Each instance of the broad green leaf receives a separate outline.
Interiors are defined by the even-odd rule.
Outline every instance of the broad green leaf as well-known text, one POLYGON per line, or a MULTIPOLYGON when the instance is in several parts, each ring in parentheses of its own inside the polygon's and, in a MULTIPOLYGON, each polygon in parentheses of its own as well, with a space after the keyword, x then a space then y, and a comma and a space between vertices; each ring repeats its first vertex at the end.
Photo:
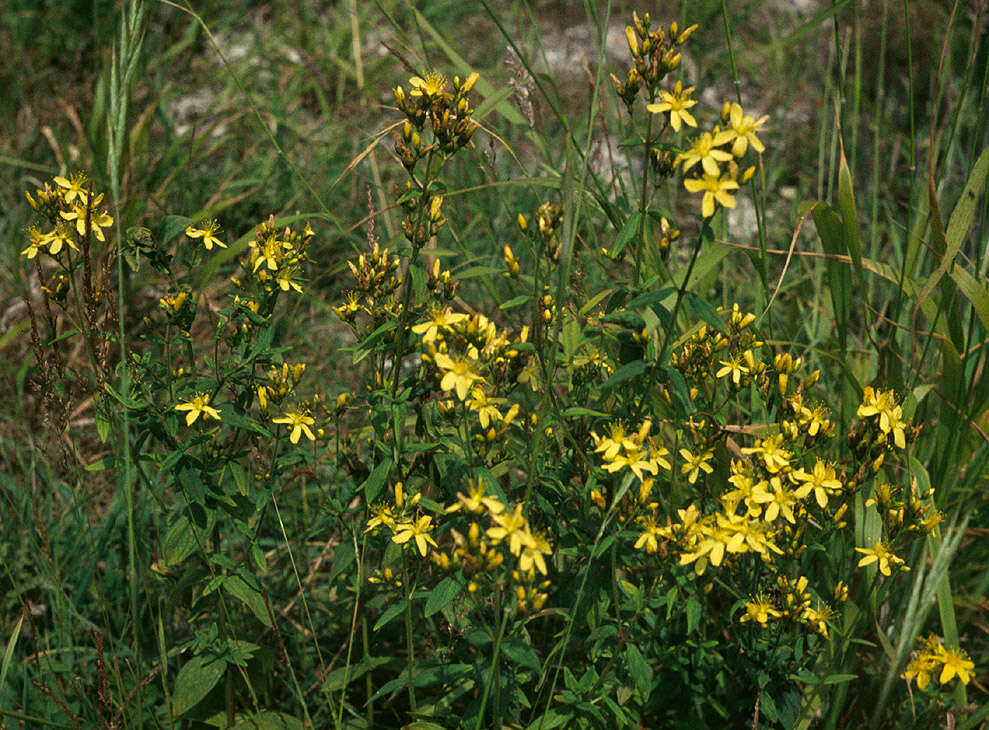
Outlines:
POLYGON ((616 238, 613 246, 608 253, 609 257, 616 258, 633 239, 638 232, 642 219, 642 213, 635 212, 627 218, 616 238))
POLYGON ((426 603, 424 614, 427 618, 441 610, 450 604, 463 589, 462 583, 449 575, 441 581, 430 593, 426 603))
POLYGON ((400 688, 406 686, 405 671, 400 676, 389 681, 377 690, 367 702, 366 704, 369 704, 384 696, 388 695, 400 688))
MULTIPOLYGON (((166 567, 179 565, 190 555, 197 550, 205 539, 207 532, 202 532, 197 541, 198 528, 194 527, 185 514, 180 514, 172 523, 168 529, 162 541, 161 548, 162 558, 166 567)), ((214 512, 209 512, 210 524, 215 519, 214 512)))
POLYGON ((234 575, 228 577, 222 586, 230 595, 243 603, 265 626, 272 627, 272 622, 262 592, 252 585, 240 575, 234 575))
POLYGON ((392 620, 404 611, 407 603, 407 599, 402 599, 389 606, 374 625, 372 629, 373 631, 377 631, 386 625, 392 620))
POLYGON ((414 681, 415 687, 426 687, 451 683, 469 674, 473 671, 473 665, 464 663, 457 663, 453 664, 444 664, 426 668, 417 674, 414 681))
POLYGON ((613 388, 617 385, 625 381, 643 374, 647 368, 647 363, 642 360, 636 360, 622 366, 605 381, 601 387, 601 391, 607 391, 613 388))
POLYGON ((514 297, 500 304, 499 308, 503 310, 511 309, 523 305, 531 300, 531 295, 523 294, 514 297))
POLYGON ((377 328, 363 340, 355 350, 353 358, 353 364, 356 365, 369 355, 373 349, 373 345, 381 339, 389 332, 398 326, 397 320, 388 320, 377 328))
POLYGON ((629 673, 633 680, 642 702, 648 700, 651 690, 653 675, 652 669, 645 660, 640 650, 633 642, 626 646, 626 652, 625 652, 629 673))
POLYGON ((950 218, 946 232, 946 240, 949 252, 953 251, 957 253, 968 233, 975 213, 978 207, 979 200, 984 192, 989 171, 989 146, 982 151, 973 167, 960 198, 950 218))
POLYGON ((304 726, 302 721, 283 713, 265 710, 255 716, 240 720, 233 726, 232 730, 303 730, 304 726))
POLYGON ((172 695, 173 715, 181 716, 201 702, 223 676, 227 665, 225 660, 213 657, 201 655, 193 657, 181 667, 177 675, 172 695))
POLYGON ((536 653, 530 645, 519 639, 515 638, 510 638, 504 640, 501 646, 501 651, 505 658, 518 665, 532 670, 538 673, 541 669, 541 663, 536 653))
POLYGON ((959 267, 954 267, 950 274, 959 291, 966 297, 973 307, 976 315, 987 330, 989 330, 989 290, 966 270, 959 267))
POLYGON ((369 505, 373 503, 381 492, 393 463, 391 459, 386 457, 383 461, 379 463, 365 481, 358 487, 358 491, 364 491, 365 502, 369 505))
POLYGON ((702 608, 700 601, 693 597, 687 599, 686 607, 687 629, 688 634, 695 632, 699 626, 702 608))
POLYGON ((854 674, 831 674, 824 677, 820 684, 829 685, 839 684, 852 681, 858 678, 858 675, 854 674))
POLYGON ((187 459, 183 458, 180 461, 176 470, 176 480, 179 487, 187 496, 192 502, 200 505, 205 504, 206 488, 201 477, 199 469, 192 465, 187 459))

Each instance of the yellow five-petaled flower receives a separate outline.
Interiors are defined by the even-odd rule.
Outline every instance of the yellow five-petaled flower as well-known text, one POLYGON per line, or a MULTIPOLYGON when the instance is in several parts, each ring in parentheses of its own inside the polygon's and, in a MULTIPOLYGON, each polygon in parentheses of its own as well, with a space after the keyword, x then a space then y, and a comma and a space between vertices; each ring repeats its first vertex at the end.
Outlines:
POLYGON ((175 406, 175 410, 187 412, 186 417, 186 425, 190 426, 202 415, 204 419, 211 418, 216 420, 220 420, 220 411, 208 405, 209 404, 210 396, 204 393, 196 393, 191 401, 180 403, 175 406))
POLYGON ((431 522, 432 520, 431 516, 426 515, 419 518, 414 522, 405 522, 396 524, 395 531, 392 541, 398 544, 403 544, 414 538, 418 550, 421 555, 426 557, 427 551, 427 544, 437 547, 437 544, 429 534, 432 528, 431 522))
POLYGON ((300 408, 294 412, 287 412, 281 417, 272 419, 274 424, 287 424, 291 430, 290 441, 294 444, 298 443, 300 436, 304 433, 309 440, 314 442, 315 436, 310 427, 316 422, 312 417, 308 415, 308 411, 300 408))
POLYGON ((223 248, 228 247, 215 235, 220 229, 218 222, 214 219, 209 219, 202 224, 202 228, 197 228, 190 225, 185 230, 185 234, 190 238, 202 238, 205 246, 207 250, 212 250, 213 244, 223 248))

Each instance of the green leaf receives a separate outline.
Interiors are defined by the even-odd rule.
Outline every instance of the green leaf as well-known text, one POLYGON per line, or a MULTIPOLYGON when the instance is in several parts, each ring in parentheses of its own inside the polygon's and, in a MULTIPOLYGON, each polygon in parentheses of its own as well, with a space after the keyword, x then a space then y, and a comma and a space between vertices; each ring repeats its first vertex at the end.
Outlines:
POLYGON ((609 377, 601 387, 601 391, 607 391, 613 388, 617 385, 625 381, 643 374, 647 370, 648 364, 643 360, 635 360, 624 365, 609 377))
POLYGON ((814 205, 811 210, 817 232, 827 257, 826 266, 829 275, 828 280, 835 320, 835 326, 841 350, 847 350, 847 327, 851 297, 851 284, 847 265, 838 260, 837 256, 843 255, 841 219, 825 202, 819 202, 814 205))
POLYGON ((693 292, 687 292, 684 301, 693 313, 714 329, 723 333, 726 331, 723 319, 714 306, 702 297, 693 292))
POLYGON ((172 215, 167 215, 163 218, 159 227, 157 237, 158 245, 163 248, 186 229, 189 226, 196 222, 192 219, 187 217, 172 215))
MULTIPOLYGON (((249 584, 247 580, 240 574, 236 574, 227 578, 223 585, 224 590, 241 602, 266 626, 272 627, 272 622, 262 592, 254 585, 249 584)), ((257 583, 251 575, 252 582, 257 583)))
POLYGON ((564 410, 563 413, 564 417, 569 418, 587 417, 600 418, 608 418, 610 414, 588 408, 577 406, 573 406, 564 410))
POLYGON ((701 612, 702 609, 701 604, 696 598, 691 597, 687 600, 686 607, 687 629, 688 634, 694 633, 699 627, 701 612))
POLYGON ((303 730, 304 726, 302 721, 280 712, 270 711, 266 710, 259 713, 256 716, 239 721, 231 730, 303 730))
POLYGON ((123 463, 123 459, 120 457, 105 457, 85 466, 85 471, 96 472, 115 469, 123 463))
POLYGON ((446 664, 429 667, 418 673, 415 678, 414 683, 415 687, 427 687, 455 682, 456 680, 469 674, 473 671, 473 665, 464 663, 457 663, 453 664, 446 664))
POLYGON ((977 316, 985 328, 989 331, 989 292, 984 285, 966 270, 959 267, 954 267, 950 274, 951 278, 957 286, 962 295, 966 297, 973 307, 977 316))
POLYGON ((2 697, 7 673, 8 672, 24 618, 23 610, 15 626, 7 643, 0 668, 0 695, 2 697))
POLYGON ((551 730, 565 725, 574 719, 573 711, 565 708, 552 708, 528 725, 526 730, 551 730))
POLYGON ((372 346, 385 336, 389 332, 398 326, 397 320, 388 320, 377 328, 362 341, 355 350, 353 358, 353 364, 356 365, 369 355, 373 350, 372 346))
POLYGON ((641 652, 633 642, 627 645, 625 654, 629 672, 635 684, 637 690, 643 703, 647 701, 651 692, 653 673, 652 669, 645 660, 641 652))
POLYGON ((864 288, 864 275, 858 227, 858 223, 853 188, 852 176, 846 160, 842 143, 840 153, 838 188, 838 197, 839 209, 841 214, 842 238, 845 248, 850 256, 860 285, 864 288))
POLYGON ((424 614, 427 618, 441 610, 450 604, 462 590, 463 586, 459 581, 452 577, 448 576, 441 581, 430 593, 426 603, 424 614))
POLYGON ((358 491, 363 491, 366 503, 369 505, 373 503, 381 492, 393 463, 391 459, 386 457, 383 461, 379 463, 365 481, 358 487, 358 491))
POLYGON ((825 676, 820 684, 829 685, 839 684, 849 682, 858 678, 858 675, 854 674, 833 674, 825 676))
POLYGON ((613 258, 617 258, 621 251, 630 243, 637 233, 642 220, 642 214, 639 212, 634 212, 625 222, 617 236, 614 245, 607 255, 613 258))
POLYGON ((531 300, 531 295, 523 294, 512 298, 500 304, 499 309, 506 310, 523 305, 531 300))
POLYGON ((179 487, 193 503, 205 505, 206 488, 202 480, 199 469, 189 463, 189 459, 183 458, 179 461, 176 471, 176 480, 179 487))
POLYGON ((389 694, 406 685, 406 681, 404 677, 405 673, 404 671, 399 677, 391 680, 377 690, 372 697, 368 700, 366 704, 370 704, 380 698, 389 694))
POLYGON ((517 638, 504 639, 501 646, 501 653, 510 661, 518 665, 532 670, 538 673, 541 669, 541 663, 538 656, 530 645, 517 638))
MULTIPOLYGON (((166 567, 179 565, 190 555, 200 547, 201 541, 205 539, 205 533, 197 541, 195 529, 185 514, 181 514, 174 520, 164 536, 161 547, 162 557, 166 567)), ((209 512, 210 524, 215 519, 214 512, 209 512)))
POLYGON ((199 655, 192 658, 179 670, 172 695, 173 715, 180 716, 200 703, 223 676, 227 665, 225 660, 204 655, 199 655))
POLYGON ((382 615, 374 625, 372 629, 375 632, 382 628, 404 611, 407 603, 407 599, 401 599, 390 606, 382 615))

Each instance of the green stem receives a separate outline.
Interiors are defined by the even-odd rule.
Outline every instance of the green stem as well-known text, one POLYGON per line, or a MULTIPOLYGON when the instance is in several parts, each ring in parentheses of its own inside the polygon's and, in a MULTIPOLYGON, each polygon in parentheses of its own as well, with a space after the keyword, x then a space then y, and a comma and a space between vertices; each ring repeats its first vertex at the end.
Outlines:
POLYGON ((638 287, 641 277, 641 270, 642 256, 646 246, 645 235, 645 217, 648 206, 648 201, 647 197, 649 176, 651 167, 649 159, 653 120, 653 113, 648 114, 646 133, 644 140, 644 155, 642 180, 639 205, 639 212, 640 216, 636 236, 638 243, 635 253, 634 274, 634 285, 638 287))
POLYGON ((404 614, 407 657, 407 685, 410 707, 413 713, 417 712, 417 706, 414 685, 414 674, 415 660, 413 636, 414 632, 412 620, 412 596, 407 557, 403 551, 403 580, 405 591, 405 609, 404 614))
MULTIPOLYGON (((476 730, 480 730, 483 726, 484 718, 488 697, 492 686, 499 676, 498 667, 500 648, 508 621, 508 611, 499 611, 502 615, 498 634, 493 648, 491 668, 488 680, 485 685, 484 691, 482 695, 480 709, 478 713, 475 726, 476 730)), ((498 699, 496 690, 496 696, 495 701, 496 705, 494 715, 492 719, 492 727, 497 727, 496 722, 498 713, 497 708, 498 699)), ((500 607, 500 600, 495 604, 500 607)))

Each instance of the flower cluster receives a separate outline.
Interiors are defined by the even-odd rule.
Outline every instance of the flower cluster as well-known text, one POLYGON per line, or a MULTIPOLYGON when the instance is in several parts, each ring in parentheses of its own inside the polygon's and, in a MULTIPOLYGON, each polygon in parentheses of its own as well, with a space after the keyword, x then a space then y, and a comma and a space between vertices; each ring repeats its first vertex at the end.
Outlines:
POLYGON ((660 85, 665 76, 679 67, 681 60, 680 50, 698 26, 696 24, 684 29, 680 28, 676 22, 671 23, 668 30, 661 25, 655 29, 651 29, 651 19, 649 13, 644 13, 641 17, 633 11, 633 24, 625 28, 625 35, 634 64, 628 69, 624 82, 612 73, 611 77, 619 97, 630 110, 639 91, 644 88, 648 101, 655 99, 660 85))
POLYGON ((455 529, 451 529, 452 547, 447 551, 434 553, 433 558, 437 565, 447 570, 460 569, 468 579, 468 590, 474 592, 478 590, 480 580, 485 579, 495 584, 503 582, 505 577, 500 575, 507 561, 514 561, 515 567, 510 570, 510 576, 516 587, 515 591, 518 609, 523 613, 541 610, 547 597, 544 591, 549 582, 539 577, 548 575, 547 558, 552 555, 552 546, 548 535, 532 528, 523 511, 522 503, 507 507, 494 493, 488 493, 479 481, 468 480, 468 495, 458 492, 456 501, 445 508, 448 514, 463 513, 470 520, 466 537, 455 529), (485 516, 489 525, 486 529, 478 520, 485 516))
POLYGON ((82 240, 91 236, 101 242, 105 241, 104 230, 113 225, 114 220, 101 206, 103 194, 93 194, 91 188, 87 188, 88 176, 81 171, 67 177, 57 176, 53 178, 54 189, 47 182, 43 189, 36 189, 34 196, 25 192, 29 204, 47 221, 50 228, 44 231, 36 227, 30 228, 28 232, 29 246, 20 253, 30 259, 34 259, 40 251, 45 250, 51 257, 57 257, 66 249, 79 251, 82 240))
MULTIPOLYGON (((449 308, 433 309, 429 319, 412 327, 413 333, 420 335, 423 347, 422 360, 433 363, 440 389, 455 396, 471 413, 475 413, 485 439, 493 441, 505 432, 519 413, 519 404, 508 405, 507 399, 496 396, 499 391, 509 389, 524 377, 527 357, 521 350, 528 337, 528 330, 524 326, 517 336, 498 328, 485 315, 456 313, 449 308)), ((454 402, 448 402, 445 407, 451 407, 454 402)))
MULTIPOLYGON (((771 598, 761 593, 751 597, 743 605, 744 610, 739 619, 740 623, 753 622, 765 629, 771 620, 788 620, 804 624, 825 638, 829 637, 829 622, 835 618, 835 611, 830 605, 819 598, 814 598, 808 588, 808 578, 800 575, 794 582, 782 575, 777 578, 777 587, 771 598)), ((842 601, 841 585, 835 592, 836 599, 842 601)))
MULTIPOLYGON (((740 174, 739 164, 750 147, 760 154, 765 148, 757 135, 769 116, 764 116, 757 120, 745 113, 741 105, 736 102, 726 102, 722 111, 723 129, 718 125, 696 138, 687 150, 678 154, 674 161, 686 173, 693 168, 696 175, 684 179, 684 186, 689 192, 702 193, 702 215, 706 218, 713 216, 717 205, 729 208, 735 208, 734 191, 751 179, 755 172, 755 167, 751 166, 740 174)), ((679 121, 673 122, 677 115, 687 121, 681 108, 686 103, 678 82, 671 97, 673 101, 651 106, 650 110, 656 113, 667 113, 670 117, 670 123, 675 129, 679 129, 679 121)))
POLYGON ((974 664, 965 652, 959 648, 946 649, 940 637, 929 635, 921 641, 922 647, 913 655, 901 677, 908 682, 915 679, 920 690, 924 690, 930 685, 932 677, 936 676, 940 685, 946 684, 956 677, 966 686, 970 681, 974 664))
POLYGON ((672 464, 665 458, 670 452, 654 437, 648 435, 653 423, 647 419, 634 433, 628 433, 626 425, 619 420, 608 425, 608 431, 606 437, 599 437, 596 432, 591 433, 595 446, 594 453, 600 453, 603 461, 603 468, 611 474, 627 468, 643 483, 646 479, 644 471, 656 476, 660 466, 669 471, 672 464))
POLYGON ((410 78, 408 96, 401 85, 393 90, 398 109, 406 116, 400 132, 395 134, 395 152, 411 178, 398 199, 406 214, 402 222, 403 231, 416 253, 435 235, 446 221, 441 212, 442 196, 436 194, 429 180, 421 181, 417 175, 417 165, 426 159, 425 172, 427 176, 435 174, 432 161, 437 155, 439 165, 462 148, 468 145, 479 126, 471 118, 473 112, 468 95, 479 78, 477 73, 472 73, 462 82, 458 76, 453 77, 452 88, 444 76, 432 72, 410 78))

